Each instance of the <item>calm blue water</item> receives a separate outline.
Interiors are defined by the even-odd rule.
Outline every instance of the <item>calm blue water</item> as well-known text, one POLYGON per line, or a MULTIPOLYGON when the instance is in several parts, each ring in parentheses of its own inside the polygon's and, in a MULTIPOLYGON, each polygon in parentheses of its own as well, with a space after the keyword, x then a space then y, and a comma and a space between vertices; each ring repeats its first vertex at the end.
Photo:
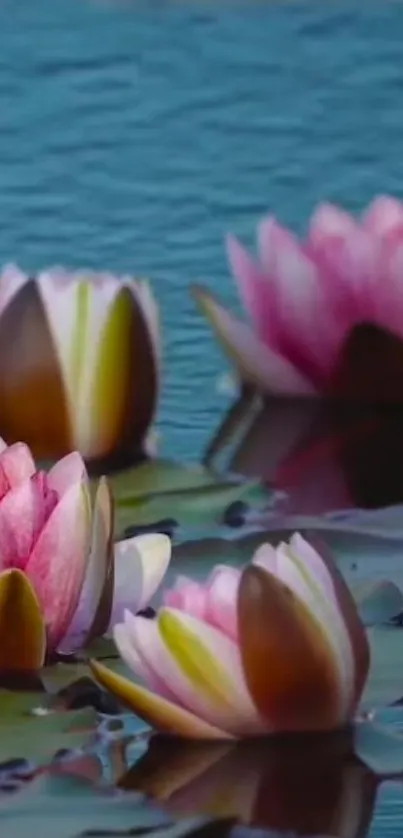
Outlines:
MULTIPOLYGON (((164 447, 170 454, 196 459, 227 401, 216 390, 217 377, 226 367, 188 293, 189 282, 202 279, 211 284, 224 298, 235 303, 235 292, 227 270, 222 240, 229 228, 251 243, 256 219, 269 208, 301 230, 315 203, 326 198, 358 209, 377 192, 388 191, 403 197, 403 109, 401 89, 403 74, 403 3, 255 2, 244 8, 222 3, 103 3, 84 0, 3 0, 0 9, 0 260, 17 260, 30 271, 55 262, 128 271, 152 277, 162 305, 166 334, 166 377, 161 416, 164 447)), ((386 791, 372 833, 383 837, 402 834, 401 797, 391 805, 386 791)))
POLYGON ((403 109, 401 91, 403 72, 403 4, 396 2, 322 3, 255 2, 244 8, 225 3, 104 3, 87 0, 3 0, 0 10, 0 260, 18 260, 30 270, 52 263, 85 264, 151 275, 162 304, 166 333, 167 378, 160 418, 166 450, 194 459, 207 439, 217 411, 226 401, 216 393, 217 374, 226 367, 186 290, 190 281, 204 279, 234 302, 235 294, 226 266, 222 238, 229 228, 252 242, 255 221, 270 207, 285 221, 301 228, 315 203, 327 197, 357 209, 381 190, 403 195, 403 109))

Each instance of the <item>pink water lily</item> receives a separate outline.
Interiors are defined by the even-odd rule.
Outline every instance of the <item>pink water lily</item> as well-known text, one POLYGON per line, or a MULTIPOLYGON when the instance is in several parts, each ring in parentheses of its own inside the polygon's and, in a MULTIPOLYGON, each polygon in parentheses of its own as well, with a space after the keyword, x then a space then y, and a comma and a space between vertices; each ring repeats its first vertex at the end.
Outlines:
POLYGON ((288 544, 282 543, 275 549, 267 543, 260 547, 249 565, 243 570, 225 566, 216 567, 205 584, 179 577, 173 589, 165 593, 165 602, 154 621, 126 612, 124 622, 114 626, 114 638, 124 661, 145 686, 116 675, 101 664, 93 661, 93 672, 101 683, 140 716, 161 731, 192 738, 231 739, 281 732, 333 730, 353 719, 366 680, 369 664, 369 649, 365 633, 349 590, 331 558, 319 552, 298 534, 294 534, 288 544))
POLYGON ((390 197, 379 196, 359 221, 331 204, 321 204, 312 217, 307 238, 301 242, 271 216, 263 219, 258 228, 259 261, 255 261, 234 236, 227 238, 228 256, 244 306, 251 319, 252 329, 231 314, 205 289, 195 288, 196 297, 242 379, 269 394, 303 396, 320 394, 376 397, 381 400, 401 399, 403 384, 403 296, 402 287, 403 265, 403 203, 390 197))
POLYGON ((164 535, 152 534, 113 544, 113 503, 107 480, 102 477, 98 484, 93 505, 90 500, 88 476, 79 452, 71 453, 55 464, 49 472, 37 471, 30 449, 23 442, 8 446, 0 439, 0 670, 37 670, 43 663, 46 657, 57 651, 65 653, 73 652, 110 627, 127 606, 137 609, 142 608, 155 591, 167 568, 170 557, 170 540, 164 535))

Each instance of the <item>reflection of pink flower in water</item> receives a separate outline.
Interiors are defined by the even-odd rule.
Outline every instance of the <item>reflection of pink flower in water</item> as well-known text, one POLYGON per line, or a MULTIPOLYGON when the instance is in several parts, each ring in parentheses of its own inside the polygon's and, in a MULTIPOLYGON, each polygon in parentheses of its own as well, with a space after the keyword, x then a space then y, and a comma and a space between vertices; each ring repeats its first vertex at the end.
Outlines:
POLYGON ((271 394, 307 396, 336 390, 339 395, 347 392, 349 396, 372 395, 375 375, 379 398, 396 398, 396 376, 403 383, 403 365, 400 361, 403 332, 403 204, 390 197, 377 197, 360 221, 332 205, 322 204, 311 219, 308 237, 302 243, 272 217, 263 219, 258 229, 259 263, 255 261, 234 237, 229 237, 227 243, 229 258, 244 305, 252 321, 253 331, 230 314, 204 289, 196 289, 196 295, 224 347, 244 379, 271 394), (396 368, 380 365, 375 374, 369 359, 365 387, 360 379, 367 347, 382 345, 385 331, 389 336, 388 355, 400 355, 396 368), (339 360, 351 338, 360 369, 353 383, 340 380, 338 372, 339 360), (363 328, 365 333, 363 342, 359 330, 363 328))

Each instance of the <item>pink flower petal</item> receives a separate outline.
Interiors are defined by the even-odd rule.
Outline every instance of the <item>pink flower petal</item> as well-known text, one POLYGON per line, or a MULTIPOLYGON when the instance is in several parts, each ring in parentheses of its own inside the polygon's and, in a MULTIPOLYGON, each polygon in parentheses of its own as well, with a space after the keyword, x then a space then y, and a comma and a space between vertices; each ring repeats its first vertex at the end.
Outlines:
POLYGON ((208 581, 207 590, 207 609, 206 618, 207 622, 219 629, 227 636, 236 641, 238 636, 237 603, 238 588, 241 575, 240 571, 234 568, 223 566, 217 566, 213 571, 208 581))
POLYGON ((42 524, 41 504, 42 500, 33 480, 29 479, 10 490, 3 498, 0 504, 0 553, 1 569, 14 568, 25 569, 42 524))
POLYGON ((163 593, 163 599, 164 605, 176 608, 187 612, 201 619, 207 619, 207 602, 208 596, 206 588, 203 584, 190 580, 183 581, 163 593))
POLYGON ((380 195, 371 203, 363 217, 362 223, 364 228, 373 235, 380 237, 386 237, 396 233, 397 231, 403 234, 403 204, 399 201, 389 196, 380 195))
POLYGON ((36 470, 34 461, 32 455, 28 446, 21 442, 19 442, 5 448, 0 454, 0 501, 10 489, 24 482, 34 474, 36 470))
POLYGON ((87 473, 85 464, 79 452, 75 451, 60 459, 51 469, 47 475, 47 481, 49 488, 54 489, 60 496, 75 483, 87 480, 87 473))
POLYGON ((226 241, 227 254, 230 266, 236 280, 243 305, 250 316, 259 338, 266 341, 274 348, 276 344, 276 320, 275 301, 270 281, 265 274, 254 261, 248 252, 234 236, 228 235, 226 241))
MULTIPOLYGON (((59 647, 59 651, 65 653, 71 653, 83 647, 90 638, 90 634, 97 616, 98 608, 103 605, 101 601, 105 592, 105 585, 113 585, 113 580, 108 578, 113 560, 112 530, 113 524, 113 515, 111 494, 106 479, 101 477, 98 485, 93 508, 91 543, 85 577, 77 607, 67 632, 59 647)), ((105 622, 100 632, 105 631, 109 616, 109 608, 113 598, 109 596, 105 606, 107 610, 105 622)))
POLYGON ((251 383, 259 389, 277 395, 307 396, 315 394, 315 388, 311 381, 306 377, 289 361, 257 339, 250 328, 245 324, 237 319, 214 299, 208 292, 200 288, 194 288, 194 293, 201 308, 213 327, 226 352, 235 365, 242 379, 251 383))
POLYGON ((48 646, 52 649, 56 648, 66 633, 78 603, 80 593, 84 580, 89 554, 91 530, 91 518, 86 491, 80 483, 76 483, 67 490, 57 505, 42 531, 30 557, 26 570, 34 586, 44 612, 48 638, 48 646))
POLYGON ((328 239, 343 238, 352 234, 358 230, 358 225, 355 219, 348 213, 331 204, 324 203, 320 205, 313 215, 311 219, 309 231, 309 242, 315 247, 321 247, 328 239))

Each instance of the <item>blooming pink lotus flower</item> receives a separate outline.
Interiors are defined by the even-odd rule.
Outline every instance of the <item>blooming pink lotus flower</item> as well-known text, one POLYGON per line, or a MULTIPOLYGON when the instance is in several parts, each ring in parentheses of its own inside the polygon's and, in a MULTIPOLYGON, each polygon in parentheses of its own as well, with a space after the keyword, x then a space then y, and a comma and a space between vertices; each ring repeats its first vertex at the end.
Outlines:
POLYGON ((167 568, 170 557, 170 542, 166 535, 150 534, 113 544, 113 517, 112 498, 105 477, 99 481, 92 510, 90 500, 88 479, 83 459, 75 451, 58 462, 48 473, 37 471, 29 448, 22 442, 9 447, 0 439, 0 670, 37 670, 43 663, 46 655, 58 651, 65 653, 76 651, 119 619, 128 605, 135 610, 143 608, 158 586, 167 568))
POLYGON ((403 372, 402 342, 403 334, 403 204, 393 198, 380 196, 375 200, 360 221, 329 203, 321 205, 312 217, 307 238, 301 242, 272 217, 264 218, 258 229, 259 262, 255 261, 233 235, 227 238, 227 246, 229 259, 245 308, 251 319, 253 330, 230 314, 205 289, 195 288, 196 297, 243 380, 253 384, 266 393, 278 395, 311 396, 316 394, 345 395, 355 398, 401 399, 403 372))
POLYGON ((63 268, 51 268, 31 278, 16 266, 8 265, 0 273, 0 433, 9 443, 24 439, 36 457, 53 460, 77 449, 86 460, 128 461, 139 449, 150 449, 150 428, 154 417, 158 397, 161 351, 158 308, 147 281, 86 270, 68 271, 63 268))
POLYGON ((332 560, 318 552, 299 535, 295 533, 288 544, 282 543, 275 549, 268 544, 261 546, 248 566, 243 571, 224 566, 217 566, 204 585, 180 577, 175 587, 165 593, 165 604, 154 621, 126 612, 124 622, 114 626, 114 637, 121 656, 134 673, 149 686, 143 686, 115 674, 99 663, 92 662, 93 671, 101 684, 115 694, 135 712, 161 731, 186 737, 214 739, 239 738, 279 732, 332 730, 342 726, 354 716, 366 680, 369 664, 368 642, 351 594, 332 560))

